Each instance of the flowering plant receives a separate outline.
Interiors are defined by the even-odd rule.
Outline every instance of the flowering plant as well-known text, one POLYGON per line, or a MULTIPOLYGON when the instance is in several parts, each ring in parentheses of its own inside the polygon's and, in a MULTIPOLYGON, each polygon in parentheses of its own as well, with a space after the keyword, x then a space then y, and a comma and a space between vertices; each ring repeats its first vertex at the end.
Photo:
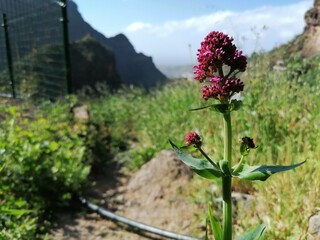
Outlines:
MULTIPOLYGON (((222 178, 223 219, 221 225, 213 215, 212 211, 209 207, 209 218, 214 236, 216 240, 232 240, 232 198, 231 194, 232 188, 232 178, 253 181, 257 180, 264 181, 269 178, 272 174, 293 169, 304 163, 304 162, 287 166, 275 165, 259 165, 251 166, 245 163, 244 159, 249 154, 250 150, 256 148, 252 138, 243 136, 240 148, 240 161, 233 165, 231 157, 232 155, 232 139, 231 112, 241 109, 242 101, 235 98, 235 94, 240 93, 244 90, 244 83, 236 75, 241 72, 245 72, 247 65, 247 58, 236 47, 233 43, 233 38, 221 32, 213 31, 208 34, 202 43, 197 55, 199 64, 195 67, 196 80, 203 84, 201 91, 203 99, 207 101, 212 99, 218 102, 192 110, 210 109, 223 115, 224 123, 224 159, 219 161, 215 161, 204 152, 202 148, 202 140, 200 136, 197 132, 189 132, 185 139, 186 146, 178 148, 173 142, 170 142, 174 150, 181 160, 187 165, 196 173, 204 178, 211 179, 222 178), (187 145, 194 147, 203 155, 205 159, 198 159, 193 157, 185 150, 187 145)), ((261 225, 237 239, 241 240, 257 240, 263 238, 265 226, 261 225)), ((207 235, 205 239, 209 239, 207 235)))

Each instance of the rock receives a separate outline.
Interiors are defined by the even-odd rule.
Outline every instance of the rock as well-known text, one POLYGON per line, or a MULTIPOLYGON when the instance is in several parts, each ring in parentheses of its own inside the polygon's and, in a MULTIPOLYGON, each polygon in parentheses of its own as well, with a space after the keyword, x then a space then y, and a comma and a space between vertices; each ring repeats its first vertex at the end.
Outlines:
POLYGON ((89 111, 87 106, 85 105, 81 106, 80 106, 73 108, 74 119, 81 122, 87 122, 89 119, 89 111))
POLYGON ((311 236, 310 236, 309 240, 320 240, 320 212, 319 210, 316 214, 311 217, 310 217, 309 221, 309 225, 308 232, 311 236))
POLYGON ((234 214, 234 216, 237 217, 239 210, 240 208, 242 212, 249 212, 251 207, 252 207, 253 199, 254 198, 252 195, 238 192, 232 192, 232 199, 234 210, 233 208, 234 214))
POLYGON ((278 71, 285 71, 287 69, 285 65, 284 67, 284 62, 281 58, 281 60, 277 60, 275 65, 273 66, 273 70, 278 71))
POLYGON ((200 206, 194 203, 185 193, 188 192, 193 175, 190 169, 178 159, 175 153, 170 150, 164 150, 158 154, 131 177, 125 194, 126 208, 121 210, 120 214, 135 220, 149 225, 184 234, 190 234, 191 228, 199 225, 193 216, 197 213, 206 213, 206 206, 200 206))
POLYGON ((306 26, 303 34, 305 37, 304 44, 303 42, 302 52, 305 57, 311 57, 319 54, 320 52, 320 2, 319 0, 315 0, 313 8, 306 12, 305 17, 306 26))
MULTIPOLYGON (((157 189, 160 186, 164 187, 169 186, 175 180, 181 178, 191 178, 192 174, 189 168, 179 160, 174 152, 170 150, 164 150, 159 153, 156 157, 147 163, 134 175, 130 181, 128 186, 128 190, 132 191, 133 190, 137 190, 143 188, 147 185, 152 185, 150 184, 156 183, 157 189)), ((157 191, 161 191, 159 188, 157 191)))

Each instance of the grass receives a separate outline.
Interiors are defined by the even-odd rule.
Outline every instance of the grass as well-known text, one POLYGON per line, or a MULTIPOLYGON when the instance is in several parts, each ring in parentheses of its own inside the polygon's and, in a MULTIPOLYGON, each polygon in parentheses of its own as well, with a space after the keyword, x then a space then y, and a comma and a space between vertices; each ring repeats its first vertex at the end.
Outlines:
MULTIPOLYGON (((245 82, 244 107, 231 116, 234 130, 233 142, 234 144, 233 159, 235 163, 240 156, 238 151, 241 137, 246 136, 253 137, 259 147, 249 157, 247 161, 252 164, 268 164, 272 163, 285 165, 307 160, 306 164, 294 171, 277 174, 269 179, 266 183, 256 182, 250 187, 255 192, 254 209, 249 212, 240 212, 237 228, 238 233, 262 222, 267 225, 267 239, 305 239, 308 225, 308 218, 320 207, 319 193, 320 177, 319 164, 320 148, 318 140, 320 133, 318 125, 320 121, 319 59, 302 60, 298 57, 285 61, 287 71, 277 72, 272 70, 270 55, 259 55, 251 60, 247 73, 242 76, 245 82)), ((94 121, 107 124, 109 133, 116 140, 126 144, 128 148, 126 162, 131 169, 137 169, 158 151, 169 148, 168 138, 183 146, 184 135, 191 130, 198 129, 203 137, 205 150, 216 159, 222 159, 223 145, 223 126, 220 116, 207 110, 197 111, 190 111, 190 109, 209 104, 201 99, 200 85, 194 81, 176 81, 150 93, 146 93, 138 89, 123 89, 120 93, 103 97, 90 102, 94 121)), ((241 188, 241 184, 237 183, 237 189, 241 188)), ((249 186, 243 184, 243 189, 249 186)))
MULTIPOLYGON (((81 192, 87 182, 90 169, 99 168, 101 163, 112 158, 125 164, 132 171, 137 170, 158 152, 164 149, 171 149, 168 140, 170 139, 179 145, 184 145, 184 137, 189 131, 198 130, 205 141, 203 149, 216 160, 223 159, 223 121, 221 116, 206 109, 199 111, 190 111, 192 109, 212 104, 201 99, 200 84, 195 81, 181 81, 171 82, 159 88, 149 92, 136 88, 123 88, 117 93, 106 92, 99 98, 87 100, 92 116, 88 124, 75 121, 70 111, 76 104, 76 99, 53 103, 44 103, 37 107, 33 107, 29 104, 20 104, 16 106, 6 102, 1 104, 1 114, 0 149, 2 154, 0 172, 1 176, 0 199, 2 212, 0 238, 7 239, 42 238, 50 225, 41 222, 49 206, 62 206, 70 204, 73 194, 81 192), (15 210, 23 211, 19 216, 15 210)), ((251 164, 276 164, 287 165, 307 160, 306 164, 293 171, 277 174, 264 182, 250 183, 235 181, 234 188, 238 191, 254 193, 252 212, 239 208, 236 229, 238 234, 262 222, 267 225, 267 239, 307 239, 308 218, 319 210, 320 204, 319 194, 320 176, 319 158, 320 154, 319 135, 320 109, 320 58, 304 59, 297 55, 288 57, 283 61, 288 70, 278 72, 272 68, 283 52, 275 50, 269 54, 257 55, 252 56, 247 72, 240 77, 245 81, 244 106, 232 115, 233 133, 233 163, 237 162, 239 158, 240 139, 245 136, 253 137, 258 148, 252 151, 247 160, 251 164)), ((213 203, 220 192, 213 192, 212 183, 195 177, 186 195, 196 204, 213 203)), ((203 220, 206 213, 206 206, 195 214, 203 220)))

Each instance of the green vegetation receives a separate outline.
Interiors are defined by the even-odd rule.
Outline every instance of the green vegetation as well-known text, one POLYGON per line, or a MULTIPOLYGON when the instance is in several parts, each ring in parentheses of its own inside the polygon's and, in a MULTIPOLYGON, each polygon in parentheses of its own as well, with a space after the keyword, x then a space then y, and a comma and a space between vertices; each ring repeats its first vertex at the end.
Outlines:
POLYGON ((0 199, 1 203, 0 212, 0 239, 43 239, 42 235, 49 223, 51 209, 68 205, 72 199, 74 193, 80 193, 86 183, 90 168, 89 162, 85 160, 90 155, 88 149, 90 142, 86 135, 88 131, 85 125, 74 121, 70 112, 70 108, 74 103, 74 99, 69 101, 52 104, 47 102, 36 108, 24 103, 9 104, 3 100, 1 106, 1 116, 0 147, 1 156, 0 161, 1 170, 0 175, 0 199))
MULTIPOLYGON (((196 127, 203 138, 211 142, 204 142, 203 149, 216 159, 222 159, 223 139, 223 128, 220 117, 205 110, 196 112, 186 110, 208 105, 201 97, 200 86, 194 81, 174 81, 154 91, 148 92, 135 88, 124 88, 116 94, 106 93, 99 98, 86 100, 91 113, 90 123, 77 122, 70 111, 77 103, 74 98, 54 103, 45 102, 36 107, 26 103, 14 103, 2 102, 0 114, 1 121, 0 142, 0 180, 1 222, 0 239, 42 239, 49 224, 48 220, 52 209, 70 204, 74 194, 79 194, 86 187, 90 170, 96 164, 102 163, 116 155, 116 160, 127 165, 131 170, 135 170, 152 158, 154 154, 163 149, 170 149, 169 139, 180 145, 184 145, 184 135, 196 127)), ((267 226, 267 239, 303 239, 308 225, 308 218, 316 211, 320 204, 319 195, 320 176, 319 165, 320 147, 319 143, 320 101, 320 89, 319 58, 303 59, 298 55, 284 60, 285 71, 273 71, 273 64, 280 58, 280 54, 271 53, 252 57, 246 74, 241 75, 245 83, 244 105, 242 110, 235 113, 233 117, 234 135, 232 140, 240 146, 240 140, 244 135, 253 137, 258 148, 248 157, 248 163, 278 164, 287 165, 308 160, 295 174, 290 172, 273 176, 266 185, 258 182, 252 184, 234 183, 235 188, 239 191, 249 192, 255 195, 251 213, 239 208, 236 229, 240 235, 243 230, 263 223, 267 226)), ((207 185, 204 180, 202 185, 197 182, 194 196, 213 197, 210 193, 202 194, 207 185)), ((237 159, 238 153, 235 148, 233 159, 237 159)), ((196 199, 200 202, 205 202, 209 199, 196 199)))
MULTIPOLYGON (((243 110, 234 114, 234 142, 240 142, 241 137, 246 135, 254 138, 258 147, 249 158, 249 164, 261 163, 287 165, 307 160, 306 164, 299 169, 299 173, 286 173, 273 176, 266 185, 256 182, 248 189, 247 185, 236 184, 236 188, 255 193, 255 218, 240 209, 237 231, 241 233, 242 227, 255 226, 263 221, 267 226, 267 239, 297 239, 305 235, 309 217, 319 206, 318 190, 320 175, 318 160, 320 152, 318 140, 320 133, 318 125, 320 118, 320 99, 319 58, 309 59, 303 59, 298 55, 293 58, 285 60, 283 64, 288 68, 284 71, 277 71, 273 70, 274 55, 255 55, 251 60, 247 74, 241 75, 246 85, 245 89, 243 110)), ((222 159, 221 153, 223 148, 223 130, 219 118, 211 115, 209 111, 195 112, 186 110, 209 104, 201 100, 200 88, 196 82, 172 82, 158 90, 147 94, 139 90, 133 89, 124 89, 120 94, 110 95, 91 102, 94 121, 103 121, 107 124, 111 134, 135 147, 126 152, 126 162, 131 168, 137 169, 155 153, 162 149, 169 148, 168 139, 183 145, 184 135, 191 130, 189 126, 196 126, 203 138, 211 142, 204 143, 203 147, 214 146, 212 149, 204 149, 217 159, 222 159), (217 122, 216 126, 211 126, 211 122, 217 122), (193 104, 199 98, 198 106, 193 104)), ((233 159, 237 159, 238 154, 235 150, 233 159)))

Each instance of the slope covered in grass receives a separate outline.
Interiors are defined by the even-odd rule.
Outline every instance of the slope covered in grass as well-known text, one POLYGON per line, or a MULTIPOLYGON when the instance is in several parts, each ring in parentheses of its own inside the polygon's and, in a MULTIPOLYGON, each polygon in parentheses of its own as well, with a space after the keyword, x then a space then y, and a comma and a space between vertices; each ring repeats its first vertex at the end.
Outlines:
MULTIPOLYGON (((320 203, 318 196, 319 192, 320 178, 319 163, 320 147, 318 141, 320 130, 318 126, 320 119, 320 112, 319 62, 317 58, 307 60, 297 57, 284 60, 285 71, 274 71, 272 55, 257 55, 251 59, 247 72, 242 77, 245 83, 244 106, 234 114, 232 119, 234 131, 233 140, 234 144, 233 161, 238 161, 240 155, 238 151, 241 137, 246 136, 253 137, 259 147, 248 157, 251 164, 268 164, 273 163, 285 165, 307 160, 307 164, 292 172, 277 174, 265 183, 257 182, 253 184, 252 189, 255 193, 254 209, 250 212, 240 212, 241 220, 238 221, 238 232, 263 221, 267 226, 268 239, 297 239, 304 236, 308 225, 308 219, 316 210, 320 203)), ((97 123, 104 123, 113 139, 124 142, 130 146, 124 159, 126 164, 135 170, 160 150, 169 148, 168 138, 183 146, 184 136, 188 131, 198 129, 204 140, 204 147, 215 159, 222 160, 223 144, 223 129, 221 116, 208 110, 196 111, 189 111, 190 109, 209 104, 201 99, 200 85, 196 82, 177 81, 168 84, 161 89, 148 93, 135 89, 123 89, 120 93, 113 95, 107 95, 103 98, 91 102, 93 117, 97 123)))

